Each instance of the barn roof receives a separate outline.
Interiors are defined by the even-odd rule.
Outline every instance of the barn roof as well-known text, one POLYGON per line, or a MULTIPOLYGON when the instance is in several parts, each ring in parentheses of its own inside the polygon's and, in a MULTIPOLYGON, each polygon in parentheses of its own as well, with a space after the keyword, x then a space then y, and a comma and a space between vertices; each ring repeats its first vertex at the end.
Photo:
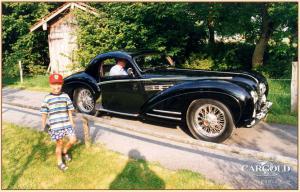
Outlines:
POLYGON ((87 5, 88 4, 77 2, 73 2, 69 3, 65 3, 61 6, 44 17, 40 19, 41 20, 37 22, 30 28, 30 32, 32 32, 39 28, 39 27, 43 26, 43 28, 45 31, 44 26, 47 26, 47 22, 51 21, 51 20, 55 19, 62 13, 66 10, 70 9, 71 8, 76 8, 74 7, 81 9, 81 10, 89 12, 95 15, 99 15, 98 14, 96 9, 92 7, 87 5))

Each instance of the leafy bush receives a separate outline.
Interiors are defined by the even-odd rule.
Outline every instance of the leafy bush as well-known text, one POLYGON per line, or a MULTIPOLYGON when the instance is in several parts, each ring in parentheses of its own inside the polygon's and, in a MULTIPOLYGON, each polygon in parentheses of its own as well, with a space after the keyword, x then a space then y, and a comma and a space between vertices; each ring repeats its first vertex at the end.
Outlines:
POLYGON ((34 75, 38 75, 45 74, 47 69, 46 68, 45 66, 38 65, 32 64, 28 64, 27 66, 29 74, 34 75))
POLYGON ((192 53, 191 55, 182 66, 183 68, 196 69, 210 70, 212 68, 213 64, 213 60, 209 57, 208 57, 204 54, 197 53, 192 53))
MULTIPOLYGON (((182 67, 187 68, 197 69, 220 70, 250 70, 251 68, 252 56, 254 48, 254 45, 244 44, 239 43, 235 44, 231 43, 223 44, 225 43, 218 43, 211 47, 206 47, 198 52, 190 54, 190 55, 182 65, 182 67)), ((267 52, 265 54, 264 61, 264 65, 255 69, 260 72, 264 75, 269 78, 291 78, 291 65, 292 61, 296 58, 296 48, 283 43, 279 43, 281 44, 270 45, 267 52)))
POLYGON ((247 44, 221 43, 217 43, 213 46, 207 46, 202 49, 196 53, 191 53, 182 66, 186 68, 200 69, 221 70, 246 70, 251 68, 251 63, 252 53, 255 47, 247 44))
POLYGON ((267 77, 274 78, 291 78, 292 62, 296 59, 296 55, 295 55, 297 48, 295 48, 286 44, 280 43, 281 44, 276 44, 272 46, 269 46, 268 51, 265 56, 265 61, 264 65, 256 69, 266 75, 267 77))
POLYGON ((3 15, 2 19, 3 23, 2 39, 3 57, 3 69, 3 75, 6 76, 13 77, 18 76, 19 72, 18 62, 21 61, 23 65, 24 69, 24 73, 29 73, 29 68, 26 66, 32 64, 36 65, 45 66, 49 65, 48 46, 48 42, 47 31, 36 31, 30 34, 29 28, 42 17, 48 14, 52 10, 60 4, 56 3, 17 3, 5 2, 2 7, 3 15))

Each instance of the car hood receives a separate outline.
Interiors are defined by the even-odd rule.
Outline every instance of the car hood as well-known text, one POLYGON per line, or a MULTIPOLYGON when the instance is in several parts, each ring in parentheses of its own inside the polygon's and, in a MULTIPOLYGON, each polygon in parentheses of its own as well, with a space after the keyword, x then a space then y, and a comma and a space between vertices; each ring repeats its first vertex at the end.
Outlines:
POLYGON ((262 82, 266 84, 267 84, 265 77, 258 73, 253 71, 233 71, 229 72, 225 71, 208 71, 202 70, 180 69, 165 69, 163 70, 157 70, 150 73, 145 74, 144 77, 145 78, 162 79, 160 78, 179 81, 202 80, 209 80, 213 79, 218 80, 224 80, 233 82, 240 85, 247 85, 253 88, 253 89, 257 89, 258 84, 262 82))

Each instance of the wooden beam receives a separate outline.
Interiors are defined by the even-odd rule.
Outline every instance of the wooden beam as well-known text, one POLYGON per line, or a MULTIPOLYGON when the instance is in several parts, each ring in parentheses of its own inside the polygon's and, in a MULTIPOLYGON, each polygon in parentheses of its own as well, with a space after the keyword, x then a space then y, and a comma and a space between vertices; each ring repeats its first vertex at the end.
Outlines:
POLYGON ((58 15, 71 6, 71 3, 68 3, 64 6, 59 10, 58 10, 48 17, 46 18, 44 18, 33 26, 34 27, 30 28, 30 32, 32 32, 36 30, 36 29, 40 27, 46 22, 46 23, 58 15))
POLYGON ((46 16, 40 20, 42 21, 40 21, 35 24, 30 28, 30 32, 32 32, 39 28, 39 27, 43 26, 43 30, 44 28, 44 24, 51 20, 64 11, 68 8, 70 7, 72 9, 76 7, 80 9, 88 12, 93 14, 97 16, 100 15, 95 11, 97 10, 83 3, 66 3, 66 4, 51 13, 47 16, 46 16))
POLYGON ((89 9, 79 4, 75 3, 73 4, 78 8, 91 13, 97 16, 99 15, 97 12, 91 9, 89 9))

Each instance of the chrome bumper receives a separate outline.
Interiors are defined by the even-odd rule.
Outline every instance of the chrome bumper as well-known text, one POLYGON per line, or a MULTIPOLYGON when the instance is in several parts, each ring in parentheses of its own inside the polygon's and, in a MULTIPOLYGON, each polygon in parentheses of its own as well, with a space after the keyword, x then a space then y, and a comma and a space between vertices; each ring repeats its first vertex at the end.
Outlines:
POLYGON ((256 118, 260 120, 266 117, 267 114, 272 105, 272 102, 267 101, 266 103, 261 110, 260 113, 256 114, 256 118))
POLYGON ((263 107, 261 108, 260 112, 256 114, 254 119, 247 125, 245 126, 247 127, 251 127, 255 125, 257 123, 262 119, 265 118, 268 112, 272 105, 272 102, 268 101, 267 101, 263 107))

